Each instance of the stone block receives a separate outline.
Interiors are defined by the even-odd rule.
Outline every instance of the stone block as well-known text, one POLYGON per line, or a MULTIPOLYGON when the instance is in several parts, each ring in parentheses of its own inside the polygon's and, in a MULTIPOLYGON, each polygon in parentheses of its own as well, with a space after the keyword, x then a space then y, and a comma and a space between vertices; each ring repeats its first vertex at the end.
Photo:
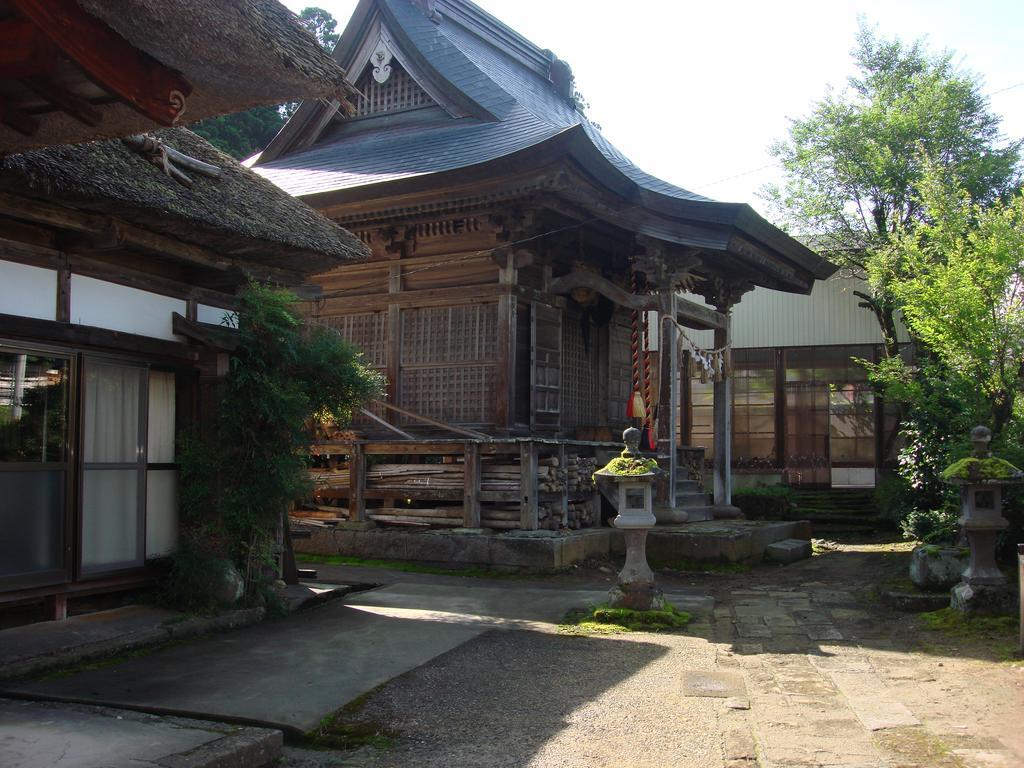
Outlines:
POLYGON ((966 583, 960 583, 951 590, 951 598, 950 607, 968 614, 993 615, 1013 614, 1018 608, 1018 596, 1010 585, 974 585, 966 583))
POLYGON ((918 589, 929 591, 943 591, 948 590, 960 582, 962 575, 968 564, 969 558, 969 550, 961 547, 941 547, 934 545, 919 545, 912 551, 909 569, 910 579, 918 589))
POLYGON ((772 561, 787 564, 811 557, 812 553, 811 541, 796 539, 787 539, 782 541, 771 543, 765 549, 765 556, 772 561))

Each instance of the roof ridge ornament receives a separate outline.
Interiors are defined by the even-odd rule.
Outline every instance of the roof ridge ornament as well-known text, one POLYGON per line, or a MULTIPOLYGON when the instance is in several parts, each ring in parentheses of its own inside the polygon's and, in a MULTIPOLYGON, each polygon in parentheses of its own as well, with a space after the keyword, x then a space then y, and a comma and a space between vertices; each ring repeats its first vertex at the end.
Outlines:
POLYGON ((373 65, 372 76, 375 81, 382 84, 386 82, 390 77, 392 70, 390 63, 392 61, 393 55, 384 39, 382 37, 370 57, 370 61, 373 65))
POLYGON ((165 174, 179 183, 187 187, 191 187, 193 183, 191 177, 184 173, 182 168, 213 178, 220 178, 223 170, 217 166, 195 159, 168 146, 155 136, 139 134, 123 138, 121 142, 145 157, 153 164, 162 169, 165 174))

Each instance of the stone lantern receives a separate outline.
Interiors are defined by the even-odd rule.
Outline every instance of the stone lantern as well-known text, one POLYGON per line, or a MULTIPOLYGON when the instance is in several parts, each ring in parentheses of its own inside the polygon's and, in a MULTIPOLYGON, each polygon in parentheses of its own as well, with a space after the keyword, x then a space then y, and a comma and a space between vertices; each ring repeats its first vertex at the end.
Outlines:
POLYGON ((989 450, 992 431, 981 425, 971 431, 972 456, 950 466, 943 474, 945 480, 961 487, 961 516, 959 521, 970 545, 970 560, 960 583, 951 590, 951 607, 964 612, 977 613, 1000 613, 1012 610, 1016 596, 995 561, 996 540, 999 533, 1010 525, 1002 515, 1002 486, 1024 482, 1024 473, 1006 461, 993 457, 989 450))
POLYGON ((626 547, 626 560, 615 585, 609 593, 609 605, 641 611, 664 608, 664 598, 654 581, 654 575, 646 559, 646 540, 649 530, 657 523, 653 513, 652 490, 653 481, 662 472, 654 460, 642 457, 638 449, 641 433, 637 428, 628 428, 623 434, 625 449, 621 455, 596 472, 595 476, 607 478, 617 485, 618 515, 611 521, 613 526, 623 531, 626 547))

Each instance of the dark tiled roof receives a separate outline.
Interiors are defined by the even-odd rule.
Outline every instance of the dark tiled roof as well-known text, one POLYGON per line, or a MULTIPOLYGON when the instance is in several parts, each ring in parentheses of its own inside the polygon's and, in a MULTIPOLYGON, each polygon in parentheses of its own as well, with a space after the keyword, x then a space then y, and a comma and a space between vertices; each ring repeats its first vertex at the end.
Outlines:
POLYGON ((548 157, 547 149, 568 152, 609 189, 675 221, 665 238, 702 246, 709 237, 708 247, 726 249, 734 232, 743 233, 819 279, 829 276, 835 268, 770 224, 745 204, 721 203, 661 180, 639 169, 617 149, 579 112, 574 101, 554 84, 551 73, 566 66, 467 0, 433 0, 441 20, 427 18, 424 0, 361 0, 334 56, 347 66, 373 13, 377 11, 411 66, 427 79, 446 105, 466 116, 455 117, 439 107, 397 113, 384 118, 343 121, 325 129, 311 147, 288 154, 291 132, 286 128, 254 169, 295 196, 373 197, 378 186, 383 196, 391 192, 384 186, 507 159, 516 163, 529 157, 548 157))
MULTIPOLYGON (((414 47, 424 68, 477 107, 479 115, 456 119, 440 114, 435 122, 399 125, 364 134, 348 135, 343 131, 307 149, 255 167, 257 171, 294 195, 311 195, 365 186, 481 164, 539 144, 576 125, 582 125, 594 145, 611 164, 634 183, 653 192, 690 200, 708 199, 642 172, 617 150, 536 69, 495 46, 445 12, 441 4, 442 21, 436 24, 408 0, 377 0, 386 14, 391 14, 397 27, 393 30, 400 41, 414 47)), ((519 36, 517 42, 538 52, 534 59, 548 57, 519 36)), ((516 34, 500 24, 500 32, 506 37, 516 34)), ((483 14, 484 23, 501 24, 483 14)))

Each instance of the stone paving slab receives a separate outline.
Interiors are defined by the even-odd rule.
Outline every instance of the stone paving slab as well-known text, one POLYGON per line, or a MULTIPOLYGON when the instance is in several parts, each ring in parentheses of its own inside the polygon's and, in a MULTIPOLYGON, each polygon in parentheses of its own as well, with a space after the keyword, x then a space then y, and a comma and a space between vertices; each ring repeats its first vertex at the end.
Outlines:
POLYGON ((0 699, 0 764, 6 768, 36 768, 47 765, 58 765, 64 768, 137 768, 144 765, 168 768, 223 768, 228 765, 258 768, 272 764, 280 755, 283 735, 277 730, 236 726, 179 718, 169 718, 97 707, 0 699))

